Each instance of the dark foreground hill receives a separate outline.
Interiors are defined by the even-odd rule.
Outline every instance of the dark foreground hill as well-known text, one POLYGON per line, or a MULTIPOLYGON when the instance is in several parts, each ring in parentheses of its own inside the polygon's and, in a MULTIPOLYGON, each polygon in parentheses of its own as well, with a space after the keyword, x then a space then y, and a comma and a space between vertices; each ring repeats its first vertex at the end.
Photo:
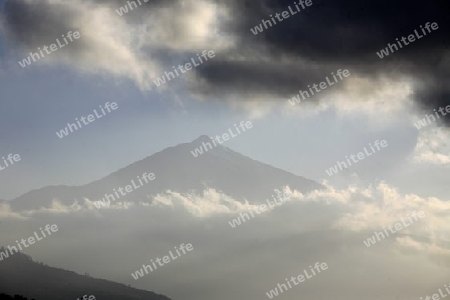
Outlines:
POLYGON ((21 295, 29 299, 44 300, 76 300, 84 295, 93 295, 99 300, 170 300, 168 297, 151 292, 132 288, 122 284, 78 274, 74 272, 55 268, 47 266, 41 263, 34 262, 31 257, 20 253, 16 253, 0 262, 0 293, 11 295, 21 295))
MULTIPOLYGON (((4 294, 0 293, 0 300, 30 300, 27 298, 19 295, 11 296, 4 294)), ((32 300, 36 300, 34 299, 29 299, 32 300)))

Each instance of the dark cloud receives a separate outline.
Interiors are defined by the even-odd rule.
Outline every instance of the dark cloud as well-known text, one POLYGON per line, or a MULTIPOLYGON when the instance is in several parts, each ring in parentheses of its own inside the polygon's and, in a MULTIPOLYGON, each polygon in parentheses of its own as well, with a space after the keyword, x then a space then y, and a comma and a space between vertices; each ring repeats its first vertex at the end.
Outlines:
POLYGON ((448 66, 449 60, 445 61, 445 55, 449 55, 449 21, 448 14, 450 6, 448 1, 439 1, 415 2, 404 0, 389 1, 325 0, 313 0, 313 5, 301 12, 267 29, 255 36, 250 30, 261 23, 262 19, 268 20, 270 14, 279 13, 288 10, 288 6, 294 7, 293 1, 249 1, 232 1, 231 7, 233 18, 228 25, 228 29, 237 37, 240 45, 235 49, 243 49, 247 53, 255 52, 251 63, 246 62, 238 63, 227 61, 226 56, 221 56, 222 62, 211 63, 199 69, 205 81, 217 88, 224 86, 227 90, 234 87, 248 91, 252 89, 270 90, 275 93, 284 93, 290 85, 293 93, 305 83, 328 75, 335 66, 347 68, 365 76, 377 76, 381 74, 403 74, 412 75, 418 79, 425 77, 430 84, 421 87, 420 95, 417 99, 421 107, 429 109, 450 104, 448 91, 446 85, 449 75, 448 66), (427 22, 437 22, 440 28, 383 59, 375 54, 389 43, 393 44, 397 38, 411 34, 427 22), (287 56, 293 64, 301 61, 305 66, 302 71, 287 67, 280 73, 280 61, 285 60, 287 56), (270 59, 272 67, 265 67, 265 61, 254 59, 259 55, 265 56, 265 60, 270 59))
POLYGON ((194 88, 204 94, 208 94, 213 95, 217 92, 216 87, 222 87, 227 90, 227 94, 239 93, 245 93, 245 91, 251 91, 260 95, 267 94, 287 96, 298 93, 299 89, 305 90, 309 84, 319 83, 325 80, 325 75, 331 78, 331 72, 338 70, 338 65, 333 69, 328 69, 324 67, 316 67, 304 68, 287 63, 279 62, 246 62, 226 61, 219 58, 198 67, 200 74, 208 81, 209 85, 199 85, 194 88))
MULTIPOLYGON (((266 94, 275 98, 288 97, 305 88, 307 84, 320 82, 332 72, 338 69, 348 69, 359 76, 376 78, 381 75, 392 77, 409 75, 421 83, 414 92, 419 107, 427 111, 450 104, 447 85, 449 74, 449 19, 450 3, 444 0, 433 0, 425 2, 414 2, 406 0, 387 1, 329 0, 313 0, 311 6, 255 36, 250 30, 272 14, 288 10, 288 6, 294 7, 294 1, 288 0, 273 1, 231 0, 226 2, 217 1, 218 5, 225 7, 230 12, 228 20, 221 20, 220 31, 230 36, 235 44, 235 48, 219 51, 214 59, 195 69, 198 81, 191 81, 191 91, 219 97, 225 93, 244 96, 266 94), (381 59, 375 54, 390 43, 394 43, 396 38, 406 37, 428 22, 438 22, 439 29, 381 59)), ((55 37, 77 28, 73 15, 67 6, 51 4, 47 1, 27 2, 23 0, 10 0, 5 3, 4 15, 6 32, 16 41, 28 46, 36 46, 53 41, 55 37)), ((179 0, 164 1, 152 0, 123 16, 132 29, 134 23, 147 22, 148 14, 162 8, 172 8, 174 25, 181 11, 185 15, 191 13, 189 6, 184 8, 179 0)), ((165 55, 154 56, 145 49, 142 57, 149 55, 165 66, 171 55, 191 57, 196 53, 180 53, 180 49, 169 49, 163 46, 159 51, 165 55)), ((93 0, 85 3, 107 6, 113 10, 127 4, 127 1, 93 0)), ((183 28, 174 27, 163 30, 176 41, 183 28)), ((84 41, 67 51, 74 52, 89 51, 89 45, 84 41)), ((335 90, 343 87, 336 85, 335 90)))
MULTIPOLYGON (((70 31, 74 32, 77 31, 83 36, 83 32, 75 20, 75 16, 68 6, 60 4, 52 4, 47 1, 43 1, 27 3, 26 1, 21 0, 17 1, 6 1, 4 11, 4 15, 6 34, 11 42, 21 45, 20 49, 25 56, 31 52, 38 53, 38 47, 49 46, 52 44, 57 44, 57 39, 64 44, 62 36, 67 34, 70 31)), ((73 43, 70 47, 64 48, 64 52, 58 51, 52 56, 59 56, 66 55, 73 57, 84 52, 89 46, 85 40, 81 39, 73 43)))
POLYGON ((72 19, 70 13, 66 7, 62 5, 51 4, 47 1, 27 3, 26 1, 20 0, 18 1, 6 1, 3 14, 5 22, 6 34, 16 41, 29 47, 40 46, 48 42, 54 42, 57 37, 71 30, 70 26, 72 19))
MULTIPOLYGON (((54 4, 47 0, 37 1, 13 0, 6 0, 3 15, 6 34, 13 40, 21 44, 32 47, 41 45, 50 42, 54 42, 55 38, 71 30, 77 30, 83 24, 77 24, 76 14, 73 10, 73 7, 63 4, 54 4)), ((159 0, 153 0, 146 3, 141 0, 141 7, 136 0, 139 9, 130 10, 128 14, 125 14, 121 17, 131 21, 144 16, 148 10, 164 7, 176 4, 180 0, 169 0, 165 1, 159 0)), ((94 8, 99 5, 106 5, 110 6, 112 11, 126 5, 130 1, 118 0, 107 1, 103 0, 97 0, 93 1, 83 1, 79 4, 92 4, 94 8)))
MULTIPOLYGON (((321 61, 353 61, 366 59, 370 61, 372 57, 377 58, 374 53, 387 43, 412 32, 427 22, 437 22, 440 26, 440 30, 434 32, 421 42, 414 44, 403 52, 413 53, 418 50, 427 51, 442 47, 442 42, 446 38, 448 26, 448 17, 442 12, 449 9, 449 4, 442 1, 433 1, 424 5, 414 4, 410 1, 403 0, 391 1, 384 0, 380 1, 366 2, 351 0, 330 1, 322 0, 313 0, 312 6, 269 29, 255 38, 259 41, 286 52, 321 61)), ((267 12, 280 12, 293 5, 292 1, 285 0, 275 2, 271 1, 260 1, 252 3, 256 8, 249 9, 250 14, 245 14, 240 26, 235 29, 240 30, 239 35, 251 37, 250 28, 268 17, 267 12), (264 11, 260 7, 268 7, 264 11)))

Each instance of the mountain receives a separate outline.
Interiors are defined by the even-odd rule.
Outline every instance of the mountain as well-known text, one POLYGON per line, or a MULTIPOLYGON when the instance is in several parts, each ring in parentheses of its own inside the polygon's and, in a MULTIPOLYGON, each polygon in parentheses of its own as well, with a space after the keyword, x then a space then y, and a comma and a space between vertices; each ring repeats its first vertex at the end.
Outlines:
POLYGON ((0 293, 13 294, 19 294, 31 299, 42 300, 75 300, 85 295, 93 295, 97 299, 120 300, 170 300, 168 297, 154 293, 125 286, 125 285, 101 279, 96 279, 88 276, 76 274, 75 272, 50 267, 33 261, 31 257, 21 253, 16 253, 0 263, 0 293))
POLYGON ((157 178, 119 199, 129 201, 151 201, 151 197, 169 190, 184 193, 194 192, 200 195, 207 188, 213 188, 241 201, 247 200, 252 203, 260 202, 274 194, 274 189, 286 186, 304 193, 324 187, 315 182, 257 161, 242 155, 226 147, 220 145, 196 157, 190 152, 208 142, 212 144, 210 138, 206 136, 202 136, 192 142, 170 147, 115 172, 101 179, 82 186, 51 186, 31 191, 11 201, 10 204, 13 211, 18 211, 49 207, 54 199, 58 199, 62 203, 69 205, 76 200, 81 203, 87 198, 93 201, 100 200, 104 197, 105 193, 113 194, 113 189, 123 188, 144 173, 154 173, 157 178))
MULTIPOLYGON (((15 295, 14 297, 1 293, 0 296, 0 300, 29 300, 28 298, 20 296, 21 295, 15 295)), ((30 300, 34 300, 36 299, 32 299, 30 300)))

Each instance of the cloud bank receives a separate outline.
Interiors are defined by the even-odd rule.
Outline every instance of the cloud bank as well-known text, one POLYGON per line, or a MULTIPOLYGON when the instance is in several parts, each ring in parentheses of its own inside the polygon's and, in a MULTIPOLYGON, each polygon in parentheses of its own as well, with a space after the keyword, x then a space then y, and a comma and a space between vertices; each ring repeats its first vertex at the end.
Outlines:
POLYGON ((450 205, 449 199, 423 198, 413 194, 404 195, 385 183, 374 186, 354 186, 339 190, 332 187, 305 195, 286 188, 292 199, 232 229, 227 222, 252 208, 252 204, 239 202, 214 190, 207 190, 203 197, 169 192, 158 195, 152 203, 118 204, 110 208, 97 209, 88 202, 63 207, 55 202, 52 208, 22 212, 18 215, 10 214, 6 206, 2 207, 2 229, 8 233, 7 243, 50 221, 58 225, 61 234, 37 246, 28 248, 26 252, 49 264, 88 273, 95 277, 104 277, 165 294, 176 299, 196 299, 201 298, 228 299, 232 297, 259 299, 278 282, 301 271, 317 261, 326 261, 330 271, 285 295, 286 299, 295 299, 299 295, 321 299, 344 297, 348 299, 372 299, 396 297, 411 299, 421 296, 447 282, 450 263, 450 229, 447 221, 450 205), (130 276, 131 272, 182 242, 193 244, 195 251, 137 281, 130 276), (386 226, 398 222, 413 211, 425 211, 425 218, 368 248, 362 242, 386 226), (321 290, 319 286, 328 286, 321 290))

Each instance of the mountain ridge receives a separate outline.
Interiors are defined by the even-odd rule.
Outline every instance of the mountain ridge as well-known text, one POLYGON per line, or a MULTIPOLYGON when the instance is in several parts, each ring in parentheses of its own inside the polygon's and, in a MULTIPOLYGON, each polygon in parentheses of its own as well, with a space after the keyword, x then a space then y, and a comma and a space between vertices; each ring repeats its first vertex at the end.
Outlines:
MULTIPOLYGON (((31 257, 20 252, 14 254, 3 260, 0 264, 0 293, 15 294, 20 294, 38 300, 59 300, 76 299, 84 295, 93 295, 98 299, 123 300, 171 300, 167 297, 153 292, 133 288, 120 283, 98 278, 94 278, 87 275, 80 275, 75 272, 63 269, 52 267, 33 261, 31 257)), ((5 251, 1 247, 0 251, 5 251)))
POLYGON ((182 193, 191 193, 202 194, 206 187, 213 188, 234 198, 239 201, 259 202, 273 194, 273 190, 288 186, 301 192, 307 192, 317 189, 323 189, 321 185, 313 181, 250 158, 220 144, 195 158, 191 153, 194 149, 211 140, 208 136, 203 135, 193 141, 171 146, 117 170, 102 178, 80 186, 70 186, 66 185, 48 186, 30 191, 8 202, 14 211, 38 209, 42 207, 50 207, 54 199, 58 199, 62 204, 71 205, 74 201, 83 202, 85 198, 95 201, 102 199, 105 194, 112 194, 114 189, 125 186, 133 179, 145 173, 155 173, 156 179, 141 187, 119 200, 134 201, 151 201, 152 197, 170 190, 182 193))

